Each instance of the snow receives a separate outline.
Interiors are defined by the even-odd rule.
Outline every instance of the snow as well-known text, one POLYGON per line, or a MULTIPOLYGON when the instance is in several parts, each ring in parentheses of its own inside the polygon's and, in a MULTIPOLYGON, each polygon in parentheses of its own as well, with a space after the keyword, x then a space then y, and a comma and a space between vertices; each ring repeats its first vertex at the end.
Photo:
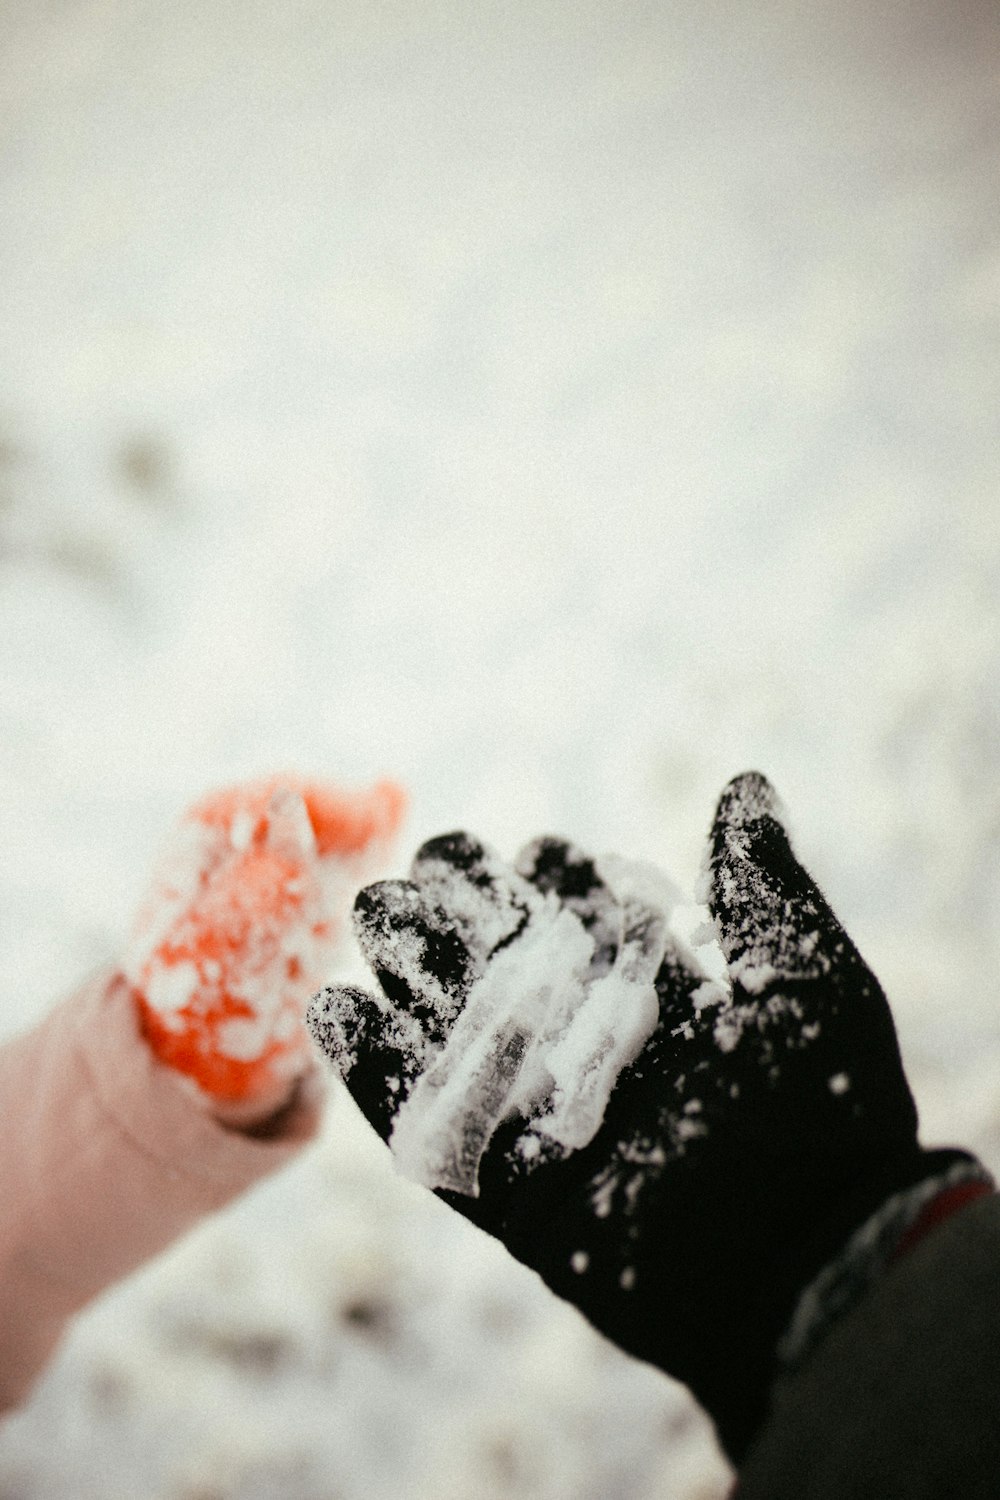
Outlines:
POLYGON ((478 1163, 498 1123, 515 1110, 521 1076, 538 1037, 546 1031, 551 1008, 564 1006, 570 1014, 582 999, 585 973, 593 952, 593 943, 571 911, 559 911, 553 898, 542 903, 542 914, 529 922, 521 936, 498 954, 473 984, 461 1014, 441 1052, 422 1076, 397 1114, 389 1144, 402 1171, 416 1181, 475 1195, 478 1163))
MULTIPOLYGON (((622 1068, 634 1060, 655 1027, 659 1012, 654 981, 666 948, 672 889, 653 869, 615 857, 595 865, 617 905, 611 908, 620 926, 611 970, 603 962, 599 937, 612 916, 599 911, 600 923, 590 931, 572 905, 543 894, 491 856, 496 885, 487 898, 479 881, 437 861, 421 861, 420 895, 431 908, 437 902, 450 920, 483 950, 459 1016, 433 1060, 422 1058, 419 1080, 395 1115, 389 1144, 400 1170, 414 1182, 476 1196, 478 1165, 501 1121, 514 1116, 524 1120, 526 1159, 536 1154, 539 1136, 565 1153, 587 1145, 600 1127, 608 1099, 622 1068)), ((407 929, 395 945, 399 960, 393 968, 419 996, 428 988, 420 952, 411 953, 412 935, 407 929)))
MULTIPOLYGON (((428 835, 466 826, 506 850, 545 830, 662 865, 691 893, 715 797, 732 773, 759 766, 791 809, 794 842, 892 999, 927 1141, 966 1143, 1000 1169, 1000 1023, 997 1018, 1000 509, 997 500, 997 16, 986 4, 614 4, 601 0, 467 8, 437 0, 238 7, 4 0, 0 389, 0 779, 2 1027, 12 1031, 121 949, 156 851, 181 808, 209 788, 288 766, 361 786, 384 772, 408 785, 412 811, 395 870, 428 835)), ((0 1431, 0 1489, 33 1500, 356 1498, 710 1500, 726 1490, 705 1429, 678 1388, 615 1354, 502 1254, 394 1173, 339 1094, 317 1149, 85 1315, 29 1406, 0 1431)))
POLYGON ((212 824, 201 808, 185 812, 167 839, 120 955, 121 971, 170 1033, 203 1035, 209 1026, 218 1057, 249 1064, 262 1057, 270 1043, 288 1043, 281 1065, 292 1074, 301 1068, 301 1052, 294 1044, 301 1031, 300 997, 290 991, 296 975, 323 977, 335 945, 324 900, 318 847, 302 793, 280 782, 267 797, 260 847, 253 851, 254 822, 245 808, 228 811, 212 824), (244 1013, 227 1017, 223 1002, 241 1004, 244 1013), (221 948, 214 940, 224 931, 229 939, 221 948))

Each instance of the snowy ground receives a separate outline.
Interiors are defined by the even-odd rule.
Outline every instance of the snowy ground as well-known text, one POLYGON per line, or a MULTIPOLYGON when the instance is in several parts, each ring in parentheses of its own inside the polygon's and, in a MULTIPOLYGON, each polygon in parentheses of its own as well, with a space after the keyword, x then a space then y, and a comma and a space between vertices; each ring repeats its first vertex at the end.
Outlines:
MULTIPOLYGON (((3 227, 0 255, 1 1028, 15 1030, 117 949, 155 847, 176 811, 210 785, 287 764, 361 783, 388 771, 409 785, 413 808, 399 863, 426 834, 466 824, 508 850, 541 829, 661 861, 690 883, 717 789, 749 764, 770 772, 793 812, 799 846, 890 991, 929 1139, 969 1143, 1000 1169, 1000 800, 996 770, 1000 743, 1000 203, 996 187, 1000 22, 988 0, 802 3, 415 0, 155 5, 148 0, 0 0, 3 227)), ((726 1484, 703 1425, 679 1389, 614 1353, 498 1251, 395 1176, 339 1096, 322 1146, 86 1315, 29 1407, 0 1432, 2 1500, 606 1500, 713 1500, 726 1484)))

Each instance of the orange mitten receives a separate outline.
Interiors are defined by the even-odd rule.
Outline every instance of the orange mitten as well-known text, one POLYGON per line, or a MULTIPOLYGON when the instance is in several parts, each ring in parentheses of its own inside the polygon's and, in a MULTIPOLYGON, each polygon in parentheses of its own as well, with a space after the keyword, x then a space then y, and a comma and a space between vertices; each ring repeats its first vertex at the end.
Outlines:
POLYGON ((130 937, 122 968, 138 1000, 144 1033, 160 1060, 187 1076, 216 1101, 232 1103, 279 1097, 305 1069, 310 1051, 301 1016, 306 1001, 327 976, 330 958, 341 932, 342 918, 357 888, 377 864, 402 817, 405 797, 395 784, 384 780, 365 793, 351 794, 292 776, 278 776, 221 790, 196 803, 181 820, 161 860, 130 937))

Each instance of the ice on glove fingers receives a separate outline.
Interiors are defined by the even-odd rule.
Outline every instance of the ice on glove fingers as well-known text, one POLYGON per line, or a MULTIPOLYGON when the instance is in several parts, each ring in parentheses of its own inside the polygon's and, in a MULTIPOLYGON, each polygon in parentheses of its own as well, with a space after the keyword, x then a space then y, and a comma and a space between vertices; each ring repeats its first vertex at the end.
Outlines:
POLYGON ((669 913, 680 897, 668 880, 650 867, 612 857, 599 861, 599 871, 620 903, 622 929, 618 950, 609 971, 591 976, 565 1027, 542 1048, 540 1062, 552 1081, 548 1111, 534 1123, 537 1132, 570 1150, 585 1146, 599 1130, 608 1098, 622 1068, 633 1061, 657 1024, 659 1004, 655 981, 667 947, 669 913))
POLYGON ((559 1034, 560 1023, 566 1027, 582 999, 587 967, 593 954, 593 942, 575 916, 549 899, 533 912, 521 933, 487 960, 482 976, 472 984, 463 1010, 436 1059, 422 1075, 397 1114, 389 1145, 402 1172, 415 1180, 469 1194, 474 1193, 479 1161, 499 1123, 512 1112, 524 1113, 542 1100, 550 1079, 543 1065, 544 1040, 559 1034))
POLYGON ((388 782, 356 797, 288 776, 229 788, 195 804, 181 821, 158 866, 127 943, 121 968, 137 999, 144 1033, 160 1060, 190 1078, 203 1092, 220 1101, 250 1101, 299 1076, 309 1058, 302 1016, 305 999, 324 978, 341 931, 343 910, 364 871, 366 848, 377 851, 393 830, 402 812, 402 795, 388 782))
MULTIPOLYGON (((633 1061, 658 1023, 658 1002, 654 981, 666 948, 668 914, 677 894, 657 872, 616 859, 605 866, 554 840, 538 841, 522 853, 514 869, 467 835, 449 835, 424 846, 414 862, 411 882, 391 882, 361 892, 354 913, 360 942, 386 993, 384 1032, 399 1041, 399 1011, 421 1017, 421 1057, 402 1066, 407 1082, 384 1130, 400 1170, 420 1183, 475 1196, 479 1164, 501 1122, 517 1119, 525 1157, 538 1152, 565 1154, 589 1143, 601 1125, 609 1096, 623 1067, 633 1061)), ((351 1029, 348 992, 329 992, 315 1002, 310 1018, 316 1038, 350 1080, 356 1059, 343 1045, 351 1029)))

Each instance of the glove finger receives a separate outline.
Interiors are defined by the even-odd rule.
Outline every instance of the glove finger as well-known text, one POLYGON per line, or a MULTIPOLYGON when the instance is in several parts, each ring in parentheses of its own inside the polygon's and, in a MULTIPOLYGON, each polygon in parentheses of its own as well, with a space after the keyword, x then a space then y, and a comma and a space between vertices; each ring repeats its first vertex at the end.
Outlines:
POLYGON ((775 1084, 785 1071, 785 1059, 797 1055, 794 1072, 798 1087, 788 1095, 800 1119, 811 1118, 831 1139, 847 1125, 863 1130, 881 1119, 886 1137, 912 1135, 916 1126, 916 1110, 904 1076, 892 1014, 879 984, 816 885, 792 852, 778 797, 760 773, 746 773, 723 789, 709 843, 709 900, 732 981, 732 1005, 717 1018, 713 1038, 724 1053, 751 1044, 759 1078, 775 1084))
MULTIPOLYGON (((366 1057, 371 1048, 364 1038, 379 1033, 374 1055, 363 1071, 379 1074, 386 1068, 404 1083, 389 1099, 384 1088, 369 1109, 378 1115, 384 1133, 419 1075, 426 1073, 443 1049, 472 986, 496 956, 526 927, 531 913, 545 909, 542 895, 480 842, 461 832, 432 839, 417 852, 410 881, 388 881, 364 888, 355 902, 355 927, 362 952, 376 974, 388 1002, 389 1019, 371 1015, 369 1007, 362 1007, 362 1050, 366 1057), (391 1027, 397 1021, 404 1040, 420 1054, 415 1065, 406 1063, 407 1050, 391 1027), (417 1047, 407 1023, 415 1023, 420 1028, 417 1047)), ((331 1033, 335 1052, 344 1057, 356 1043, 357 1024, 339 1019, 337 1006, 331 1016, 339 1025, 331 1033), (337 1038, 347 1034, 350 1046, 337 1038)), ((351 1004, 350 994, 337 1002, 340 1009, 351 1004)))
POLYGON ((415 1017, 388 1009, 374 995, 355 986, 328 987, 313 997, 306 1014, 307 1027, 319 1047, 333 1065, 367 1120, 384 1140, 388 1140, 396 1111, 408 1094, 433 1045, 415 1017))
POLYGON ((353 913, 354 929, 361 950, 392 1008, 413 1015, 436 1045, 442 1045, 482 965, 443 910, 427 901, 418 886, 411 881, 389 880, 364 887, 356 896, 353 913))
POLYGON ((391 1003, 418 1018, 436 1044, 443 1044, 475 980, 481 976, 491 956, 525 926, 530 908, 539 904, 539 896, 492 852, 464 832, 437 837, 422 846, 413 862, 413 880, 380 882, 363 888, 354 902, 354 926, 361 950, 391 1003))
POLYGON ((716 924, 734 988, 741 999, 763 1004, 776 987, 787 988, 788 983, 812 980, 849 967, 869 972, 815 883, 795 857, 790 844, 777 794, 760 773, 747 773, 731 781, 721 796, 709 840, 709 905, 716 924))
POLYGON ((596 861, 575 845, 551 836, 543 836, 531 841, 518 853, 514 868, 543 894, 553 894, 577 915, 594 942, 595 949, 590 968, 591 976, 595 978, 613 968, 623 936, 623 914, 621 905, 598 869, 596 861))
MULTIPOLYGON (((491 973, 496 981, 489 993, 477 991, 480 1009, 456 1024, 462 1038, 457 1053, 445 1052, 427 1074, 427 1088, 419 1092, 419 1108, 398 1117, 393 1143, 416 1176, 430 1166, 428 1178, 453 1187, 474 1185, 476 1165, 505 1113, 511 1093, 523 1085, 531 1095, 535 1084, 522 1079, 521 1069, 547 1013, 532 1005, 532 967, 541 966, 539 1003, 545 992, 545 974, 557 990, 562 982, 579 987, 594 950, 580 921, 476 839, 461 831, 430 840, 413 861, 411 881, 382 888, 391 893, 390 910, 377 910, 369 927, 368 956, 378 971, 387 968, 385 953, 372 950, 387 946, 396 979, 403 978, 408 992, 426 991, 426 982, 398 964, 400 928, 406 920, 420 928, 420 941, 426 950, 428 925, 438 940, 446 930, 452 950, 457 942, 470 961, 464 965, 447 1014, 437 1005, 440 1035, 447 1036, 475 982, 491 973), (523 974, 514 954, 531 953, 523 974), (529 948, 522 951, 518 939, 531 933, 529 948)), ((413 943, 406 942, 404 958, 412 965, 413 943)), ((383 987, 391 993, 392 985, 380 971, 383 987)), ((419 954, 419 968, 427 969, 425 953, 419 954)), ((412 997, 400 1001, 413 1013, 412 997)))
POLYGON ((473 961, 481 967, 493 953, 510 942, 525 927, 531 912, 541 905, 537 891, 490 848, 465 831, 457 831, 428 840, 418 851, 411 866, 411 880, 418 888, 425 904, 439 909, 460 936, 473 961))

